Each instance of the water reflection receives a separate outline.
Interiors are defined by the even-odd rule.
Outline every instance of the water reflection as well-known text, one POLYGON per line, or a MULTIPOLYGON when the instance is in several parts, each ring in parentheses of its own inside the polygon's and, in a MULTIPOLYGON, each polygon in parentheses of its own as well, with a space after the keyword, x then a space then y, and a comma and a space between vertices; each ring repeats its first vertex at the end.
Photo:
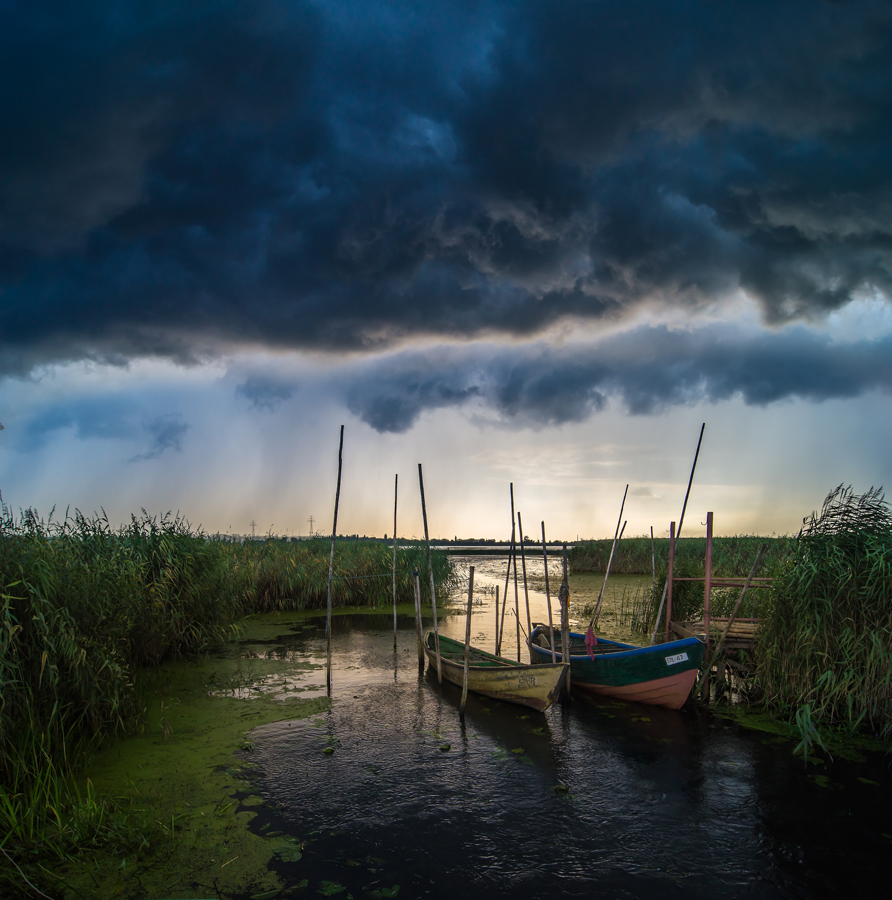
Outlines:
MULTIPOLYGON (((497 896, 612 897, 825 897, 877 890, 889 841, 889 779, 881 761, 858 767, 840 762, 817 781, 792 756, 789 741, 778 747, 694 707, 678 711, 579 698, 544 715, 471 694, 464 729, 458 722, 459 689, 438 683, 430 669, 419 679, 413 623, 401 620, 396 654, 392 648, 392 619, 372 616, 333 619, 333 704, 330 712, 309 721, 277 723, 254 731, 255 788, 270 802, 253 827, 290 834, 304 844, 301 861, 277 864, 288 885, 308 879, 307 896, 314 896, 324 880, 343 885, 354 898, 388 896, 398 884, 400 898, 462 896, 472 900, 497 896)), ((322 622, 282 638, 265 649, 307 664, 325 660, 322 622)), ((299 673, 302 686, 324 685, 324 671, 308 667, 299 673)), ((443 625, 458 634, 460 621, 443 625)))

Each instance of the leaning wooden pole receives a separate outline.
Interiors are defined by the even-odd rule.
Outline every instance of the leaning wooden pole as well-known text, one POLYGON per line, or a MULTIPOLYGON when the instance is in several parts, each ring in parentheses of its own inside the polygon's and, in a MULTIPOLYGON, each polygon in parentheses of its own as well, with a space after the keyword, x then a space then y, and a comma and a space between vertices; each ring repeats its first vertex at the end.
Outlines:
POLYGON ((398 473, 395 478, 394 513, 393 546, 392 582, 393 600, 393 647, 395 654, 397 651, 397 577, 396 572, 397 550, 397 510, 398 488, 398 473))
MULTIPOLYGON (((520 540, 523 580, 527 623, 528 625, 527 632, 528 640, 532 634, 532 629, 527 574, 525 562, 525 550, 524 535, 521 516, 519 510, 517 514, 518 524, 518 528, 520 535, 520 540)), ((517 660, 520 661, 520 656, 517 660)), ((530 660, 532 663, 532 656, 530 660)))
POLYGON ((417 645, 419 675, 423 674, 424 670, 425 656, 423 644, 423 630, 422 625, 421 602, 420 576, 417 566, 413 573, 413 582, 415 609, 415 618, 417 645))
POLYGON ((713 512, 707 512, 705 573, 704 596, 704 626, 706 641, 706 655, 709 656, 711 639, 710 630, 710 612, 712 580, 713 540, 713 512))
POLYGON ((495 585, 495 640, 494 651, 496 655, 498 655, 499 647, 498 635, 499 631, 499 585, 495 585))
POLYGON ((432 608, 438 683, 442 684, 442 673, 437 615, 435 582, 432 563, 427 516, 423 483, 422 465, 418 463, 419 480, 425 538, 430 580, 431 600, 432 608))
MULTIPOLYGON (((517 545, 515 539, 512 542, 512 550, 514 581, 515 609, 516 631, 516 651, 518 663, 521 659, 520 650, 520 629, 519 606, 519 589, 516 554, 517 552, 517 545)), ((511 489, 512 535, 514 532, 514 518, 515 512, 514 508, 513 485, 512 482, 511 489)))
MULTIPOLYGON (((596 629, 600 614, 602 602, 610 572, 613 556, 613 550, 610 556, 602 585, 594 614, 588 626, 596 629)), ((622 538, 627 522, 624 522, 617 538, 617 542, 622 538)))
POLYGON ((670 522, 670 541, 667 574, 666 609, 666 618, 665 643, 670 641, 670 635, 672 614, 674 569, 675 549, 675 522, 670 522))
POLYGON ((331 669, 332 661, 331 638, 333 569, 337 528, 339 497, 341 484, 344 429, 343 424, 340 429, 340 437, 338 459, 338 473, 331 542, 330 560, 327 591, 327 607, 326 626, 327 648, 326 682, 328 695, 331 695, 331 669))
POLYGON ((463 679, 462 694, 460 704, 460 719, 463 723, 468 691, 469 665, 470 641, 474 575, 475 567, 470 565, 469 572, 468 601, 467 611, 464 656, 463 679))
POLYGON ((542 536, 543 560, 544 565, 546 594, 548 614, 549 634, 552 657, 552 662, 556 664, 556 655, 552 611, 552 606, 550 594, 548 564, 546 538, 544 521, 541 522, 542 536))
POLYGON ((508 595, 508 587, 510 582, 511 564, 514 557, 515 531, 514 525, 512 525, 511 543, 509 548, 508 563, 506 574, 506 581, 502 605, 500 621, 498 625, 496 655, 501 655, 501 651, 504 629, 504 621, 508 595))
MULTIPOLYGON (((700 449, 705 428, 705 422, 702 426, 688 483, 682 510, 681 516, 676 534, 675 541, 676 546, 680 535, 686 508, 699 455, 700 449)), ((664 588, 656 619, 654 630, 651 637, 650 644, 652 645, 655 641, 655 637, 658 630, 666 598, 668 581, 664 588)))
MULTIPOLYGON (((615 550, 621 537, 620 525, 624 508, 624 504, 626 499, 629 485, 627 484, 625 489, 610 555, 605 573, 605 578, 601 586, 594 614, 589 624, 589 628, 593 628, 595 625, 599 616, 602 602, 615 550)), ((623 523, 622 530, 624 531, 625 525, 623 523)))
POLYGON ((562 661, 568 665, 567 674, 564 683, 564 695, 569 698, 571 685, 570 680, 570 645, 569 622, 569 591, 567 546, 564 542, 562 546, 563 552, 562 560, 563 570, 563 576, 559 594, 559 599, 561 607, 561 621, 562 661))
POLYGON ((515 547, 515 541, 516 533, 514 517, 513 483, 509 484, 511 500, 511 513, 512 523, 511 538, 506 576, 501 618, 497 633, 496 648, 496 655, 501 655, 502 644, 504 629, 504 621, 508 595, 508 589, 510 581, 511 569, 512 560, 516 566, 515 547))
POLYGON ((653 531, 653 526, 650 526, 650 532, 652 548, 652 570, 653 574, 652 579, 654 585, 656 582, 656 575, 655 552, 655 545, 653 531))

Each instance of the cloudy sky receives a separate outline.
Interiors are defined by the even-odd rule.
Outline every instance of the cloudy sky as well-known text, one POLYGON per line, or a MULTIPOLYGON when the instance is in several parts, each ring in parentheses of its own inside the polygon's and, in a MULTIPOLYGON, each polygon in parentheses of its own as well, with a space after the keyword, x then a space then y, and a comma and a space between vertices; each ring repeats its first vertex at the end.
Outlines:
POLYGON ((340 424, 346 426, 340 532, 392 532, 394 475, 400 478, 400 533, 421 535, 417 464, 422 462, 432 534, 501 537, 510 533, 508 486, 512 481, 526 531, 565 537, 611 535, 626 482, 628 534, 661 533, 678 517, 701 423, 707 424, 684 532, 694 535, 713 509, 718 533, 790 532, 841 481, 860 491, 892 482, 892 6, 886 2, 596 2, 301 0, 0 1, 0 488, 12 508, 104 510, 115 523, 138 511, 178 510, 209 531, 301 533, 330 530, 340 424))

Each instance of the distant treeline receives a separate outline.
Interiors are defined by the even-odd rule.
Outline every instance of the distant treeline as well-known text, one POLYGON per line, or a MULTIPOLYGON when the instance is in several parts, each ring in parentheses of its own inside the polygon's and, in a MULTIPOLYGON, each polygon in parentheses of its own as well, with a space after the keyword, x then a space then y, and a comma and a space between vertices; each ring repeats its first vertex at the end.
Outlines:
MULTIPOLYGON (((766 569, 772 569, 795 553, 796 539, 792 537, 763 537, 748 535, 713 538, 713 569, 718 575, 748 575, 762 543, 768 546, 762 565, 766 569)), ((667 568, 669 553, 669 538, 656 538, 652 545, 650 537, 632 537, 618 542, 611 568, 612 574, 653 574, 655 554, 657 574, 667 568)), ((577 543, 567 554, 572 572, 605 572, 611 552, 612 539, 577 543)), ((705 566, 706 537, 683 537, 677 541, 676 558, 677 564, 705 566)))

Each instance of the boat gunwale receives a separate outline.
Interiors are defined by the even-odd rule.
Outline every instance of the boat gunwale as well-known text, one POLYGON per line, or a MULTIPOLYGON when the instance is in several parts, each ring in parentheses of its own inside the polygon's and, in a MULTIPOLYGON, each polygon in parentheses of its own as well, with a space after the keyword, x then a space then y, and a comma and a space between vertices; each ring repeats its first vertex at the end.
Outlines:
MULTIPOLYGON (((599 656, 608 657, 612 660, 621 658, 626 659, 637 656, 644 656, 656 653, 660 653, 668 649, 675 650, 706 643, 695 637, 688 637, 669 642, 641 647, 607 639, 598 638, 598 644, 604 643, 623 648, 609 653, 596 654, 595 659, 599 656)), ((536 625, 527 643, 531 650, 550 655, 552 651, 550 647, 544 647, 533 643, 534 637, 539 633, 543 633, 548 626, 540 626, 536 625)), ((574 660, 585 660, 592 661, 592 657, 588 653, 576 654, 567 654, 571 665, 574 660)), ((574 637, 584 640, 585 635, 577 632, 570 632, 571 641, 574 637)), ((562 656, 561 650, 555 647, 555 655, 562 656)))

